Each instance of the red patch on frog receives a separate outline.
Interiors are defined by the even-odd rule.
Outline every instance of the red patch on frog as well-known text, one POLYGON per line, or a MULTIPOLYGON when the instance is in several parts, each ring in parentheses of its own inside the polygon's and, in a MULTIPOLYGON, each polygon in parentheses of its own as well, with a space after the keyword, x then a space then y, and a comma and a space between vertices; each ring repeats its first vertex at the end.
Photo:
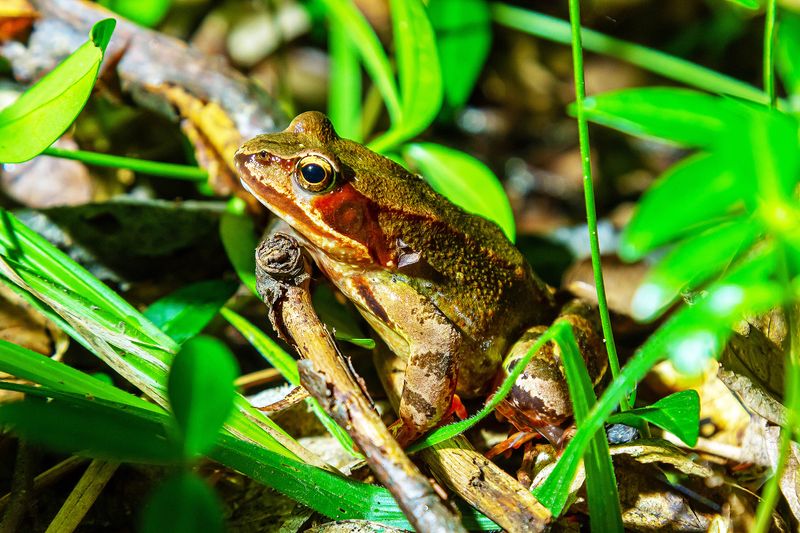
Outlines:
POLYGON ((346 183, 332 191, 314 198, 312 202, 313 207, 317 209, 326 224, 338 232, 362 244, 368 249, 372 259, 384 266, 396 266, 397 249, 380 228, 378 221, 378 207, 370 199, 358 192, 350 183, 346 183))

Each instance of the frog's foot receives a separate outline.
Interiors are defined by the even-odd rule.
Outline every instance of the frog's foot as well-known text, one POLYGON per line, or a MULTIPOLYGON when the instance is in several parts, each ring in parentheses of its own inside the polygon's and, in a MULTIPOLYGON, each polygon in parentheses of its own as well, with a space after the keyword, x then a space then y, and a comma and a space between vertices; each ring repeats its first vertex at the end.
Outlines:
POLYGON ((443 425, 453 415, 457 416, 460 420, 464 420, 468 417, 468 413, 465 406, 463 404, 457 394, 454 394, 452 399, 451 406, 445 414, 440 425, 443 425))
POLYGON ((538 432, 528 431, 518 431, 505 440, 494 446, 484 454, 487 459, 492 459, 497 456, 503 454, 510 454, 512 450, 517 449, 531 440, 539 436, 538 432))
POLYGON ((561 450, 563 448, 567 438, 574 434, 567 431, 556 425, 545 425, 540 427, 535 427, 536 431, 548 440, 557 450, 561 450))

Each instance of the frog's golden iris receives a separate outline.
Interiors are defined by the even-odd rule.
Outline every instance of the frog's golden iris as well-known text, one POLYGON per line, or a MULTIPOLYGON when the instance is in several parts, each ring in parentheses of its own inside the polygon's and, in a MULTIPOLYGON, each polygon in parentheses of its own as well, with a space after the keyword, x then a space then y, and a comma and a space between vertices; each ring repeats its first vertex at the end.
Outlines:
POLYGON ((335 170, 329 161, 320 155, 310 154, 299 159, 297 165, 295 174, 298 183, 301 187, 310 192, 321 192, 327 189, 332 185, 335 178, 335 170))

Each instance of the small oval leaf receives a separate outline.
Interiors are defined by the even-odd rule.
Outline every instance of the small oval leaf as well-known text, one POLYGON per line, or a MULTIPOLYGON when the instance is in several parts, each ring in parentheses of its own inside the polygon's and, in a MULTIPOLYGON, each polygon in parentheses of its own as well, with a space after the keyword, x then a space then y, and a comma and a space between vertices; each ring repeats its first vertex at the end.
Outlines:
POLYGON ((0 163, 16 163, 31 159, 51 145, 73 122, 84 106, 94 85, 106 47, 109 41, 115 25, 115 19, 105 19, 95 24, 91 31, 91 40, 84 44, 22 95, 13 103, 0 112, 0 163))
POLYGON ((466 211, 483 217, 496 223, 513 243, 515 236, 515 223, 512 209, 501 183, 490 169, 476 158, 459 151, 434 143, 417 143, 407 145, 402 154, 420 169, 426 180, 435 190, 466 211))
POLYGON ((607 422, 608 424, 619 423, 635 426, 640 419, 651 423, 674 434, 688 446, 694 446, 697 442, 699 431, 700 398, 696 390, 686 390, 674 393, 657 401, 649 406, 630 410, 612 415, 607 422))
POLYGON ((231 412, 235 393, 234 381, 238 374, 238 368, 233 356, 225 344, 214 338, 206 336, 197 336, 186 342, 176 356, 170 370, 168 381, 168 390, 170 405, 183 439, 184 456, 188 459, 206 452, 215 444, 219 431, 231 412))
POLYGON ((191 472, 181 472, 163 483, 153 492, 146 504, 141 519, 141 531, 145 533, 161 533, 167 531, 171 533, 193 533, 201 531, 211 533, 224 531, 221 505, 215 493, 206 483, 191 472))

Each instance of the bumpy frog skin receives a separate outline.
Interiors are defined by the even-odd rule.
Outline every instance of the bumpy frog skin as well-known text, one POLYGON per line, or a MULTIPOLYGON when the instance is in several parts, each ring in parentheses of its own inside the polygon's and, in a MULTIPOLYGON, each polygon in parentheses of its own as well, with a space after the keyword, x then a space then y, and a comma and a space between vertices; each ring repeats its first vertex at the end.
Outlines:
POLYGON ((321 270, 356 307, 395 353, 407 361, 400 410, 406 439, 412 439, 438 423, 451 404, 454 392, 466 398, 487 392, 509 346, 530 325, 549 324, 555 315, 552 291, 535 276, 525 259, 494 223, 461 210, 401 166, 355 142, 338 137, 329 120, 319 112, 299 114, 285 131, 256 137, 243 145, 236 154, 236 163, 243 185, 259 200, 295 230, 321 270))

